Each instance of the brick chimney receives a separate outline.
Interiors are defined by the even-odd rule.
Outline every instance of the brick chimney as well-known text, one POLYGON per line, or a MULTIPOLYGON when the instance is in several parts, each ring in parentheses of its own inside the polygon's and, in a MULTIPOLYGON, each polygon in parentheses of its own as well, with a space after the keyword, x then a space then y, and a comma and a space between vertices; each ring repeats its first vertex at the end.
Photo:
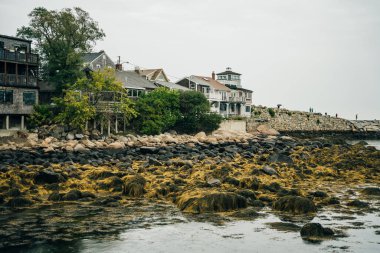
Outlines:
POLYGON ((122 64, 118 63, 115 65, 116 70, 121 71, 123 70, 122 64))
POLYGON ((215 71, 213 71, 212 74, 212 79, 215 80, 215 71))

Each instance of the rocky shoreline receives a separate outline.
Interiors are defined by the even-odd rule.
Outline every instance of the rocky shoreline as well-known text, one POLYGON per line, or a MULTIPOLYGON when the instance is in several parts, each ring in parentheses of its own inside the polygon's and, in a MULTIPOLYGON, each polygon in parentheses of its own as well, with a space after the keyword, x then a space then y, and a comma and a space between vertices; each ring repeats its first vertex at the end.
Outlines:
MULTIPOLYGON (((347 210, 366 212, 377 210, 365 199, 369 196, 380 196, 380 151, 361 143, 354 145, 339 143, 326 139, 299 139, 289 136, 224 132, 216 132, 209 136, 202 133, 192 136, 169 134, 142 137, 128 136, 112 136, 106 139, 90 140, 84 136, 76 135, 65 140, 49 137, 40 140, 36 134, 28 134, 2 144, 0 148, 0 211, 7 214, 18 213, 28 209, 46 206, 58 206, 73 203, 84 205, 83 209, 110 208, 119 212, 142 201, 175 205, 182 213, 199 214, 220 214, 241 219, 257 218, 262 208, 291 216, 312 216, 321 209, 327 206, 333 206, 347 210), (348 191, 341 189, 357 189, 348 191)), ((22 238, 17 236, 16 227, 3 220, 9 226, 0 233, 0 246, 22 245, 22 238)), ((332 231, 316 225, 309 225, 302 230, 302 236, 315 237, 331 236, 332 231)), ((112 222, 116 228, 120 228, 113 219, 112 222)))

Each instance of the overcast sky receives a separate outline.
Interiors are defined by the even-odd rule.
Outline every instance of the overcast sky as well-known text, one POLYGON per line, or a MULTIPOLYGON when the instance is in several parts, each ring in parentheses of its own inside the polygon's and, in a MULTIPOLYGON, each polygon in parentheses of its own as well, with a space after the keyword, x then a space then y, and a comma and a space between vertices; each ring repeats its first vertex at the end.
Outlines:
MULTIPOLYGON (((143 68, 163 68, 173 81, 191 74, 210 76, 212 71, 220 72, 229 67, 242 74, 243 87, 254 90, 254 104, 258 105, 275 106, 280 103, 286 108, 308 111, 309 107, 313 107, 315 111, 353 119, 357 113, 360 119, 380 119, 380 0, 193 0, 189 1, 171 0, 84 0, 78 1, 64 0, 0 0, 0 34, 15 35, 17 27, 29 24, 27 15, 34 7, 43 6, 49 9, 56 9, 78 6, 87 11, 99 24, 106 34, 106 38, 95 46, 95 50, 104 49, 110 57, 116 61, 117 56, 143 68)), ((132 68, 131 64, 124 67, 132 68)))

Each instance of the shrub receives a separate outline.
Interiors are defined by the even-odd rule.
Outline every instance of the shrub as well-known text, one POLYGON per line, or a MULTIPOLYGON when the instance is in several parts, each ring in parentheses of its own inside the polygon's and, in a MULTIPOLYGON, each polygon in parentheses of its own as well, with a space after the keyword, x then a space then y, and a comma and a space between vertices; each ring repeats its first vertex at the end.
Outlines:
POLYGON ((317 124, 318 125, 321 123, 319 119, 318 118, 316 122, 317 124))
POLYGON ((275 112, 273 108, 268 108, 268 112, 272 118, 275 116, 275 112))
POLYGON ((161 87, 147 94, 145 94, 138 99, 136 103, 136 109, 139 115, 133 123, 134 127, 137 127, 138 131, 144 134, 150 134, 148 135, 158 134, 168 130, 172 128, 178 120, 180 116, 179 107, 179 97, 180 95, 178 91, 173 91, 163 87, 161 87))
POLYGON ((187 133, 189 134, 194 133, 201 131, 209 132, 217 129, 222 119, 221 115, 210 114, 210 104, 206 97, 202 93, 195 91, 185 91, 180 93, 180 110, 181 116, 177 123, 175 127, 178 132, 187 133))
POLYGON ((55 115, 54 111, 56 110, 55 106, 47 105, 35 105, 34 108, 33 113, 27 117, 27 123, 29 128, 35 128, 39 126, 45 125, 49 125, 53 123, 54 113, 55 115))

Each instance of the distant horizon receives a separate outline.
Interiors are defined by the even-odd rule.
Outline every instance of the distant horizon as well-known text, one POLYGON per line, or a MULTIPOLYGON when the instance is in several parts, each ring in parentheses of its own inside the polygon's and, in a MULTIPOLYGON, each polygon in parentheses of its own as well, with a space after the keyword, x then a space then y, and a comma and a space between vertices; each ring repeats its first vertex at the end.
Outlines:
MULTIPOLYGON (((58 10, 77 6, 88 12, 91 17, 97 21, 106 34, 106 38, 95 46, 94 51, 104 50, 116 62, 118 55, 124 61, 146 68, 163 68, 172 81, 190 75, 200 75, 211 76, 212 71, 221 72, 227 67, 242 74, 242 86, 253 91, 253 104, 271 107, 281 103, 283 107, 293 110, 307 111, 311 107, 314 111, 353 120, 358 113, 358 120, 369 120, 380 119, 380 23, 380 1, 372 0, 355 1, 325 0, 316 1, 280 0, 224 1, 208 0, 184 2, 166 0, 156 1, 151 0, 137 1, 110 0, 106 2, 84 0, 80 1, 34 0, 22 2, 11 0, 1 0, 0 7, 3 11, 0 24, 0 34, 15 36, 17 28, 29 23, 28 14, 36 7, 42 6, 48 9, 58 10)), ((134 65, 124 65, 129 68, 134 65)))

